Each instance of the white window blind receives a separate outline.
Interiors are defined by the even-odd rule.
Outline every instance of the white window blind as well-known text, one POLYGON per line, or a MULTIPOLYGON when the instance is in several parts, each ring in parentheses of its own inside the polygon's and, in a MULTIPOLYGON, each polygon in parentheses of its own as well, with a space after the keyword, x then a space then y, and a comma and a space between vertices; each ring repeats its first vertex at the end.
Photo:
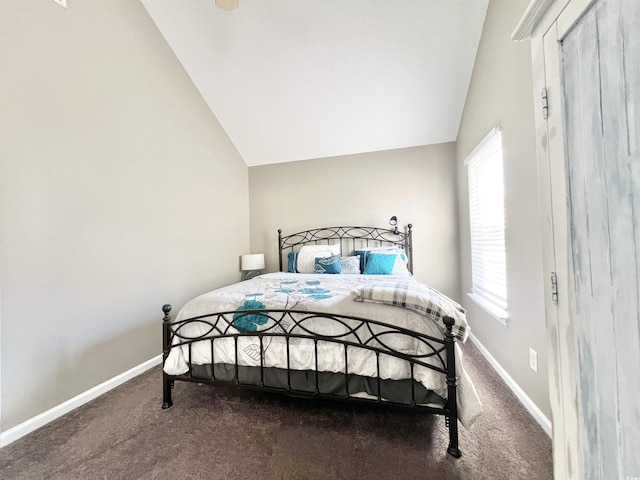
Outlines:
POLYGON ((468 169, 472 271, 472 290, 469 296, 500 320, 504 322, 507 318, 507 293, 504 202, 504 182, 501 131, 496 128, 487 135, 467 158, 465 162, 468 169))

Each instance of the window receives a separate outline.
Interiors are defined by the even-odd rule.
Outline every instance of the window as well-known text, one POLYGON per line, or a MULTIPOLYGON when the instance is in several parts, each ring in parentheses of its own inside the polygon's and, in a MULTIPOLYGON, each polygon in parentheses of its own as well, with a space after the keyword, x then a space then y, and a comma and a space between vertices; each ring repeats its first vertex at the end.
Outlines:
POLYGON ((499 129, 495 128, 488 134, 464 161, 468 169, 472 271, 472 290, 469 296, 497 319, 506 324, 507 314, 506 255, 505 242, 504 181, 501 134, 499 129))

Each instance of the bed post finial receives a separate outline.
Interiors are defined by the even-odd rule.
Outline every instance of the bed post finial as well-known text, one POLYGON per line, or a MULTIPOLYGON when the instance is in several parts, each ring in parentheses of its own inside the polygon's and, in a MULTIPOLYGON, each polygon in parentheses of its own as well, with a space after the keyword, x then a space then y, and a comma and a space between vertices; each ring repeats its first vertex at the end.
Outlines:
POLYGON ((452 333, 452 329, 455 324, 455 319, 450 316, 444 316, 443 319, 443 323, 445 324, 446 328, 449 333, 452 333))

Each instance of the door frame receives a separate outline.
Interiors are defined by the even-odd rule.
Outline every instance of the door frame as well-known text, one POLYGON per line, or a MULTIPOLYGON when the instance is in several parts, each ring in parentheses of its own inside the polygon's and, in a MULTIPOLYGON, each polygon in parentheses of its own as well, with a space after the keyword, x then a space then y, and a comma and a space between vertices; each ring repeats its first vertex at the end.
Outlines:
POLYGON ((549 387, 552 416, 552 432, 554 477, 560 479, 582 479, 581 450, 577 401, 579 364, 569 298, 571 259, 568 217, 568 204, 564 116, 564 99, 561 72, 561 41, 596 0, 532 0, 512 36, 513 41, 531 40, 536 134, 536 151, 538 162, 538 177, 542 227, 543 267, 545 278, 545 310, 547 329, 547 359, 549 367, 549 387))

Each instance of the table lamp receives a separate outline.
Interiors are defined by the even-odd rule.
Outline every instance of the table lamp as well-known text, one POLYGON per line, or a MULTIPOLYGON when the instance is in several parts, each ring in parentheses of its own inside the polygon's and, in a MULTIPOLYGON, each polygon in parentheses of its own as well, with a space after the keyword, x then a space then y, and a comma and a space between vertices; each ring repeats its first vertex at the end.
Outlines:
POLYGON ((264 254, 246 254, 241 256, 241 260, 242 280, 247 280, 259 275, 260 275, 261 271, 265 266, 264 254))

